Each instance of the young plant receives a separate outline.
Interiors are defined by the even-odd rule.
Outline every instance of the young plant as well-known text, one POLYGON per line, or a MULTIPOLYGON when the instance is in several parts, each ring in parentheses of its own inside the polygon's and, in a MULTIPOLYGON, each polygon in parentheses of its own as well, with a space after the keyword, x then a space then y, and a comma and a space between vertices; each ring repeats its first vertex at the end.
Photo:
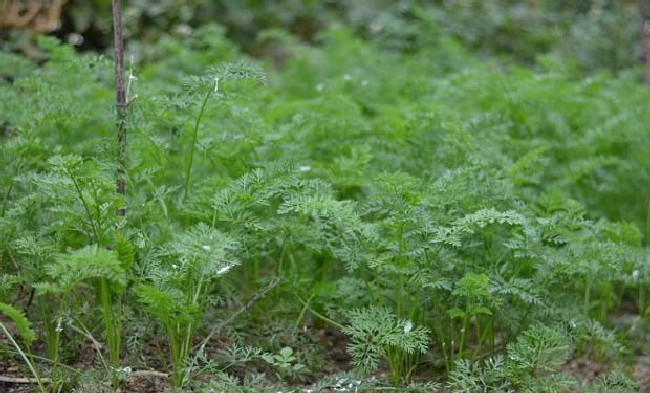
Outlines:
MULTIPOLYGON (((492 316, 492 311, 485 305, 490 305, 491 299, 488 276, 484 274, 468 273, 455 283, 455 287, 451 295, 463 300, 464 305, 459 308, 453 308, 447 311, 451 318, 461 320, 460 337, 457 356, 462 359, 466 356, 466 345, 470 332, 470 321, 475 319, 476 331, 476 335, 481 338, 481 316, 492 316)), ((451 353, 449 357, 453 357, 453 353, 451 353)), ((449 350, 453 351, 453 347, 449 350)))
POLYGON ((507 376, 513 386, 520 390, 530 392, 540 392, 559 391, 575 383, 572 378, 558 373, 557 368, 566 362, 572 353, 573 349, 569 335, 561 330, 540 324, 534 325, 512 342, 507 345, 507 376))
POLYGON ((506 361, 503 356, 498 355, 488 359, 482 363, 478 361, 472 361, 468 359, 458 359, 449 373, 447 385, 453 393, 466 393, 483 392, 506 393, 514 393, 515 391, 508 380, 507 375, 506 361))
POLYGON ((459 359, 455 361, 453 368, 450 372, 448 385, 453 393, 494 392, 502 393, 527 392, 557 392, 577 384, 575 380, 558 372, 557 367, 565 363, 571 352, 570 337, 552 328, 539 324, 526 331, 514 342, 509 344, 506 355, 496 355, 484 361, 473 361, 466 359, 459 359))
POLYGON ((15 334, 23 340, 24 350, 16 340, 3 320, 0 320, 0 330, 9 341, 14 348, 21 357, 29 369, 37 384, 39 392, 43 393, 47 393, 48 389, 46 388, 31 351, 31 346, 36 339, 36 335, 31 328, 31 323, 24 315, 9 304, 0 302, 0 315, 5 315, 12 322, 15 327, 15 334))
POLYGON ((173 372, 173 385, 180 388, 189 379, 191 368, 185 367, 188 363, 197 329, 213 286, 217 279, 239 263, 236 256, 239 245, 235 240, 213 228, 201 223, 175 236, 169 244, 153 252, 151 258, 144 261, 147 275, 151 282, 137 287, 136 292, 146 312, 160 320, 166 332, 173 372))
POLYGON ((305 365, 298 362, 298 360, 294 355, 293 349, 290 347, 284 347, 276 354, 266 354, 262 356, 263 359, 277 370, 277 376, 280 381, 284 381, 288 377, 294 377, 299 374, 304 372, 307 370, 305 365))
POLYGON ((209 76, 202 78, 192 78, 187 81, 190 86, 190 91, 207 85, 208 89, 204 96, 192 130, 192 137, 185 171, 182 201, 186 201, 188 197, 190 188, 190 182, 195 151, 198 138, 199 130, 208 101, 213 94, 219 94, 220 99, 225 96, 219 93, 219 84, 227 80, 249 79, 266 83, 266 76, 262 71, 252 63, 242 61, 237 63, 226 63, 212 70, 209 76))
POLYGON ((410 321, 397 319, 393 313, 382 307, 373 306, 363 309, 350 311, 350 323, 341 330, 350 337, 351 341, 347 348, 348 353, 352 356, 353 365, 364 374, 368 374, 378 368, 382 360, 387 361, 390 374, 390 379, 393 384, 397 384, 408 379, 410 375, 417 365, 418 356, 427 352, 430 331, 425 326, 414 327, 410 321))
MULTIPOLYGON (((125 254, 109 250, 93 245, 67 253, 59 255, 54 262, 45 267, 49 281, 35 284, 37 293, 45 302, 48 294, 57 294, 58 310, 55 315, 56 323, 54 342, 55 353, 51 355, 54 366, 58 364, 58 351, 62 329, 62 320, 69 307, 68 303, 82 292, 92 288, 101 309, 110 362, 109 367, 114 389, 118 388, 119 380, 118 371, 121 367, 121 340, 122 334, 121 299, 127 283, 126 274, 129 267, 125 254)), ((121 246, 122 251, 127 247, 121 246)))
POLYGON ((43 315, 48 334, 48 345, 51 358, 57 365, 60 333, 60 320, 67 309, 69 296, 77 289, 77 285, 85 281, 92 287, 102 312, 114 388, 118 387, 119 380, 115 371, 120 368, 122 326, 121 328, 122 293, 126 286, 126 275, 133 263, 133 256, 128 241, 116 233, 117 221, 115 213, 119 204, 118 197, 114 193, 114 187, 107 179, 105 168, 102 163, 92 160, 86 161, 78 155, 54 156, 48 160, 52 170, 45 174, 34 175, 33 181, 37 184, 39 192, 46 196, 44 206, 50 214, 51 223, 45 226, 45 231, 56 234, 59 247, 82 247, 70 253, 58 255, 55 261, 46 267, 48 281, 37 285, 37 293, 42 310, 50 306, 51 299, 43 295, 47 293, 57 293, 59 305, 58 315, 52 316, 47 310, 43 315), (118 251, 109 251, 101 247, 113 246, 118 251), (91 246, 81 246, 90 242, 91 246))

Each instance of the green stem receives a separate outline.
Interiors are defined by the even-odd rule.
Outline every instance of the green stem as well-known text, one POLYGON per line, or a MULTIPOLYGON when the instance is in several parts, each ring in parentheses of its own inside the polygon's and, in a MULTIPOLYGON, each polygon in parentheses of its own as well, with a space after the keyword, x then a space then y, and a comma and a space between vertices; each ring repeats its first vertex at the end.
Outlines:
POLYGON ((402 317, 402 299, 404 290, 403 289, 403 274, 400 272, 398 275, 398 282, 397 289, 398 293, 396 294, 397 296, 396 313, 398 317, 402 317))
POLYGON ((121 330, 121 320, 120 315, 114 315, 114 308, 111 299, 111 294, 108 282, 106 279, 102 279, 100 283, 100 298, 105 325, 106 337, 108 347, 111 369, 112 380, 114 389, 119 388, 119 380, 117 370, 120 365, 121 330))
POLYGON ((25 353, 20 347, 9 332, 3 323, 0 323, 0 327, 4 333, 5 337, 9 339, 12 345, 18 352, 21 356, 30 370, 36 381, 40 391, 46 393, 47 391, 41 380, 39 372, 36 369, 34 361, 28 348, 27 349, 28 353, 25 353))
POLYGON ((388 363, 389 365, 389 371, 391 375, 391 384, 395 385, 399 384, 402 372, 401 367, 402 360, 400 355, 400 350, 396 348, 389 347, 385 349, 388 363))
POLYGON ((181 368, 182 364, 181 353, 182 329, 181 322, 173 322, 171 319, 164 322, 167 331, 169 346, 170 356, 172 360, 172 367, 173 371, 172 384, 176 387, 180 387, 182 383, 182 372, 181 368))
POLYGON ((244 265, 244 278, 246 290, 253 291, 258 289, 259 275, 259 256, 256 255, 252 257, 245 260, 244 265))
POLYGON ((0 217, 4 217, 9 201, 9 199, 15 183, 15 181, 10 181, 9 185, 6 190, 3 203, 2 209, 0 213, 0 217))
POLYGON ((645 286, 640 284, 637 279, 637 285, 636 283, 639 293, 639 300, 638 302, 639 314, 641 318, 645 318, 646 311, 645 298, 645 286))
MULTIPOLYGON (((310 308, 309 309, 309 310, 312 314, 321 319, 339 328, 339 329, 343 329, 344 327, 343 325, 331 319, 326 317, 310 308)), ((295 295, 301 303, 307 307, 308 307, 308 303, 301 298, 301 297, 296 294, 295 295)))
POLYGON ((451 319, 449 325, 450 332, 449 335, 450 340, 449 341, 449 366, 448 371, 451 371, 453 367, 454 363, 455 356, 454 347, 455 342, 454 341, 454 321, 455 320, 451 319))
POLYGON ((589 316, 590 304, 591 281, 592 280, 588 276, 585 283, 584 298, 584 306, 583 304, 584 311, 584 315, 588 317, 589 316))
POLYGON ((302 321, 306 313, 309 308, 309 305, 312 300, 316 295, 317 294, 312 294, 309 299, 305 302, 303 307, 294 325, 294 326, 293 330, 297 332, 298 331, 300 322, 302 321))
POLYGON ((68 170, 68 174, 74 186, 79 199, 83 207, 86 214, 93 233, 94 240, 97 244, 101 244, 101 237, 97 226, 89 205, 84 198, 83 193, 75 175, 72 171, 68 170))
POLYGON ((470 301, 468 298, 465 311, 463 318, 461 334, 459 346, 459 357, 463 359, 464 353, 464 348, 469 324, 470 314, 470 307, 469 303, 470 301))
POLYGON ((183 196, 183 200, 184 202, 187 198, 189 190, 190 178, 196 142, 198 138, 198 132, 200 123, 206 106, 209 98, 215 90, 216 86, 216 81, 210 89, 206 95, 201 106, 201 108, 196 120, 193 132, 192 141, 190 148, 190 152, 187 166, 185 176, 185 180, 183 196))
POLYGON ((646 224, 645 237, 646 241, 645 242, 646 246, 650 246, 650 194, 649 192, 648 199, 648 203, 646 215, 646 224))
MULTIPOLYGON (((15 166, 16 170, 12 174, 9 181, 9 184, 4 195, 3 205, 0 213, 0 217, 4 217, 9 203, 9 199, 16 183, 15 179, 17 174, 21 173, 23 167, 24 159, 24 155, 21 154, 15 162, 15 166)), ((649 207, 650 210, 650 204, 649 207)))

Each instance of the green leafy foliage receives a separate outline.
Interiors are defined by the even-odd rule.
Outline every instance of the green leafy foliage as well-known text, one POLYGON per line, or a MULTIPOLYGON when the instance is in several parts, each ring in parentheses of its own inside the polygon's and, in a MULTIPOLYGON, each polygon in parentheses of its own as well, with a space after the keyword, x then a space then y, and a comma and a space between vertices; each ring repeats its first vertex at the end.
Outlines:
POLYGON ((341 330, 352 338, 347 350, 351 354, 353 365, 364 373, 369 373, 379 367, 380 361, 387 360, 392 376, 393 382, 397 383, 402 378, 408 378, 418 354, 426 353, 428 341, 429 330, 423 326, 413 328, 412 323, 406 320, 398 320, 388 309, 377 307, 371 307, 366 309, 354 310, 350 312, 350 324, 341 330))
MULTIPOLYGON (((440 11, 423 6, 383 22, 380 36, 391 40, 386 45, 364 39, 341 25, 318 34, 319 47, 309 46, 275 30, 265 34, 292 51, 278 72, 244 58, 226 38, 224 28, 207 26, 181 38, 165 37, 137 62, 128 119, 127 192, 116 196, 110 66, 105 59, 78 54, 53 39, 40 39, 50 59, 9 84, 0 83, 1 107, 14 133, 0 137, 2 155, 0 229, 1 262, 0 302, 19 305, 34 286, 37 337, 45 339, 52 364, 60 365, 64 317, 86 326, 84 335, 106 339, 114 371, 139 354, 123 355, 122 335, 137 334, 154 341, 156 332, 164 331, 164 350, 176 387, 245 391, 242 383, 262 389, 258 380, 237 381, 232 375, 241 366, 275 371, 280 382, 302 382, 324 371, 311 355, 321 346, 308 338, 339 328, 346 336, 353 367, 367 376, 388 367, 390 384, 406 389, 409 378, 423 371, 447 374, 443 384, 453 391, 499 391, 544 392, 579 387, 576 380, 558 371, 571 355, 616 360, 629 351, 611 319, 625 306, 644 316, 648 310, 648 203, 650 172, 646 149, 646 88, 637 85, 636 73, 596 74, 581 80, 570 72, 501 67, 481 62, 443 36, 437 49, 399 50, 430 39, 422 32, 437 28, 431 23, 408 30, 404 18, 434 21, 440 11), (217 340, 240 350, 209 352, 217 340), (124 219, 114 213, 123 204, 128 208, 124 219), (266 340, 263 350, 243 350, 266 340)), ((456 2, 443 5, 467 19, 476 12, 490 11, 462 38, 480 48, 483 31, 496 38, 533 20, 512 12, 503 20, 488 3, 456 2)), ((550 45, 548 36, 521 35, 521 42, 505 44, 503 48, 550 45)), ((594 383, 593 388, 632 386, 620 375, 594 383)), ((13 56, 0 53, 0 64, 19 63, 13 56)), ((363 24, 375 19, 353 6, 363 24)), ((139 351, 134 338, 125 337, 128 351, 139 351)))
POLYGON ((26 345, 29 346, 36 340, 36 335, 31 327, 31 323, 26 316, 9 304, 0 302, 0 312, 12 322, 16 329, 16 332, 26 345))
POLYGON ((89 246, 68 254, 61 254, 56 262, 45 267, 47 275, 51 278, 52 282, 46 282, 35 284, 36 288, 39 292, 44 294, 50 292, 66 294, 72 292, 75 287, 83 281, 97 279, 106 279, 112 282, 116 289, 123 288, 126 284, 123 270, 115 252, 103 249, 96 246, 89 246))
MULTIPOLYGON (((291 34, 302 40, 318 42, 319 34, 336 25, 348 25, 356 34, 389 50, 415 52, 427 50, 434 46, 444 49, 440 56, 442 65, 452 68, 457 66, 454 52, 462 46, 483 55, 497 56, 531 64, 538 60, 546 67, 574 72, 604 68, 621 70, 635 63, 634 41, 637 37, 636 24, 629 22, 638 18, 638 12, 647 14, 648 10, 638 10, 634 1, 539 1, 523 2, 510 0, 438 2, 422 0, 377 0, 361 3, 353 3, 336 0, 325 2, 312 2, 285 0, 269 3, 257 0, 209 2, 172 0, 166 1, 139 0, 125 7, 124 17, 128 37, 143 42, 164 41, 165 50, 171 55, 189 55, 190 62, 170 61, 188 72, 196 72, 197 62, 207 63, 234 50, 220 38, 227 27, 228 36, 251 53, 271 55, 278 62, 291 55, 278 36, 291 34), (193 51, 188 51, 170 39, 170 35, 180 38, 193 51), (226 28, 212 25, 208 30, 202 26, 216 22, 226 28), (194 27, 198 34, 191 34, 194 27)), ((102 0, 71 4, 64 8, 65 31, 81 35, 102 48, 107 45, 103 36, 111 33, 110 3, 102 0)), ((144 45, 134 44, 140 56, 156 61, 162 55, 144 45)))
POLYGON ((181 386, 189 374, 184 367, 189 358, 197 327, 207 302, 212 283, 219 277, 223 275, 239 262, 234 255, 239 245, 235 240, 204 224, 200 223, 176 236, 168 245, 152 253, 151 258, 144 261, 144 283, 136 288, 136 292, 146 312, 158 318, 162 323, 166 331, 170 348, 170 355, 174 370, 174 382, 176 386, 181 386))
POLYGON ((268 354, 262 355, 263 359, 268 363, 277 368, 279 380, 284 380, 286 376, 293 376, 305 371, 306 369, 305 365, 298 362, 291 347, 284 347, 275 355, 268 354))

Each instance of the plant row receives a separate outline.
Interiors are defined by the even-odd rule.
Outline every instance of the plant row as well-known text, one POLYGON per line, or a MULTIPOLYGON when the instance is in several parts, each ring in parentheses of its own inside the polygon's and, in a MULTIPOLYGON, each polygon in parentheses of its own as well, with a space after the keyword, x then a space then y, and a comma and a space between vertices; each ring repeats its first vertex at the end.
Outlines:
MULTIPOLYGON (((156 48, 159 62, 132 65, 129 93, 127 195, 115 193, 115 146, 111 63, 104 58, 79 54, 50 38, 38 42, 50 59, 39 68, 7 53, 0 53, 0 71, 21 69, 13 82, 0 84, 3 122, 0 234, 3 270, 0 291, 3 313, 12 320, 21 339, 7 350, 24 359, 44 390, 41 366, 54 382, 69 378, 74 339, 90 341, 115 387, 157 332, 164 332, 167 362, 175 387, 189 387, 208 367, 227 373, 238 363, 264 359, 284 381, 319 367, 288 340, 270 345, 266 353, 248 346, 242 330, 276 319, 284 321, 284 334, 298 336, 301 326, 328 327, 348 336, 347 350, 352 368, 367 375, 385 367, 390 383, 400 385, 428 370, 444 371, 451 391, 556 391, 580 382, 556 371, 573 356, 618 360, 635 342, 629 326, 612 324, 611 315, 627 303, 642 317, 646 316, 650 273, 647 252, 650 168, 645 151, 645 91, 634 75, 614 77, 603 73, 577 82, 555 68, 537 73, 478 62, 452 42, 425 53, 407 54, 383 51, 355 38, 344 28, 323 35, 323 48, 307 47, 278 32, 271 33, 292 54, 280 71, 269 71, 243 58, 218 27, 210 26, 183 40, 162 40, 156 48), (237 350, 230 360, 208 356, 209 340, 225 332, 237 350), (36 354, 30 349, 37 339, 44 344, 36 354), (115 215, 125 205, 126 217, 115 215)), ((615 373, 601 384, 629 389, 633 382, 615 373)))

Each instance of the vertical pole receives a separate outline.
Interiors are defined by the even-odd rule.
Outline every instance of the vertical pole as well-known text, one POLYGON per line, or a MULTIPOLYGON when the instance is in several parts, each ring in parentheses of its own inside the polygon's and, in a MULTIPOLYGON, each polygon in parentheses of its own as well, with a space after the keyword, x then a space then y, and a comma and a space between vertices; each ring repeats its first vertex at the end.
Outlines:
MULTIPOLYGON (((121 0, 112 0, 113 27, 114 33, 115 55, 116 98, 116 119, 118 149, 117 154, 117 170, 116 191, 123 199, 125 195, 125 185, 126 143, 127 129, 126 124, 128 104, 125 91, 124 76, 124 45, 121 12, 121 0)), ((125 216, 126 212, 126 207, 122 204, 116 211, 117 216, 125 216)))

